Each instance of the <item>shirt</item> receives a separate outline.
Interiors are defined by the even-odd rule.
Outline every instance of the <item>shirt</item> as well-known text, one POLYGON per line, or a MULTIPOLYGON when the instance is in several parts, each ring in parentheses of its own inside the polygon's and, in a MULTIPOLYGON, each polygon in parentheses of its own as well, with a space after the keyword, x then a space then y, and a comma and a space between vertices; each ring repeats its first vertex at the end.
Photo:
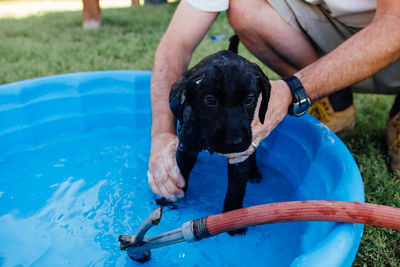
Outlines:
MULTIPOLYGON (((323 6, 332 16, 336 18, 340 21, 349 26, 358 27, 365 27, 372 19, 375 13, 376 8, 377 4, 377 0, 303 0, 306 2, 312 4, 319 4, 323 6)), ((189 4, 196 8, 200 10, 206 11, 217 12, 226 11, 229 7, 229 0, 186 0, 189 4)))

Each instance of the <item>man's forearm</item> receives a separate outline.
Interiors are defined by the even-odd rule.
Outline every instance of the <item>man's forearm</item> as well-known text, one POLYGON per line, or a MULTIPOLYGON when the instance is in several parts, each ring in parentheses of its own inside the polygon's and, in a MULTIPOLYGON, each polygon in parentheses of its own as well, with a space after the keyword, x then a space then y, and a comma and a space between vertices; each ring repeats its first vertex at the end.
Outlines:
POLYGON ((152 126, 151 135, 154 136, 163 132, 175 132, 175 126, 176 124, 175 119, 169 107, 169 95, 170 89, 173 84, 185 70, 190 59, 190 56, 186 56, 181 53, 178 55, 172 50, 166 51, 167 45, 161 45, 156 52, 151 83, 151 96, 152 118, 152 126))
POLYGON ((387 16, 382 16, 365 28, 347 40, 331 52, 314 63, 297 72, 296 76, 301 80, 309 95, 313 99, 321 97, 354 84, 372 75, 400 58, 400 16, 389 15, 387 16))
POLYGON ((151 85, 152 126, 151 133, 152 137, 164 132, 175 132, 175 119, 169 107, 169 95, 171 87, 186 69, 195 48, 200 42, 217 17, 218 12, 205 12, 195 8, 185 1, 181 1, 176 10, 168 28, 161 41, 157 49, 154 61, 151 85))

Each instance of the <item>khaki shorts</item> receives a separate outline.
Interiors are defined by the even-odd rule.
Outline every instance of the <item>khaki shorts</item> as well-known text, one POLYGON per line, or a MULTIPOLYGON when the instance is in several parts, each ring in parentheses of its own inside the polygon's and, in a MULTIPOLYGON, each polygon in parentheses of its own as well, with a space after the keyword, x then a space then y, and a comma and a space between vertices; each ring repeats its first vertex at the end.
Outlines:
MULTIPOLYGON (((357 32, 361 28, 354 28, 345 25, 333 17, 325 10, 321 6, 308 4, 302 0, 267 0, 275 9, 289 24, 308 38, 320 54, 323 55, 331 51, 348 38, 357 32)), ((353 90, 357 92, 368 93, 395 94, 400 93, 400 59, 379 72, 374 75, 352 86, 353 90)))

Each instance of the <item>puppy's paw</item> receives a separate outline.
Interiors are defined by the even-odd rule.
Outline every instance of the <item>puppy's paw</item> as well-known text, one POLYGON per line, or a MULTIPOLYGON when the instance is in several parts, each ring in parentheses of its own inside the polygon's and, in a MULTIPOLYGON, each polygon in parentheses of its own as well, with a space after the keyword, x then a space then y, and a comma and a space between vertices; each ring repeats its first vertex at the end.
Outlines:
POLYGON ((243 227, 245 228, 241 228, 234 230, 226 232, 231 236, 233 236, 237 234, 241 235, 245 235, 247 231, 247 227, 243 227))
POLYGON ((178 208, 177 204, 176 203, 169 200, 163 197, 161 198, 156 198, 155 200, 156 204, 160 206, 169 208, 170 210, 174 210, 178 208))
POLYGON ((262 179, 262 175, 258 172, 257 168, 253 168, 249 177, 249 182, 254 183, 260 183, 262 179))

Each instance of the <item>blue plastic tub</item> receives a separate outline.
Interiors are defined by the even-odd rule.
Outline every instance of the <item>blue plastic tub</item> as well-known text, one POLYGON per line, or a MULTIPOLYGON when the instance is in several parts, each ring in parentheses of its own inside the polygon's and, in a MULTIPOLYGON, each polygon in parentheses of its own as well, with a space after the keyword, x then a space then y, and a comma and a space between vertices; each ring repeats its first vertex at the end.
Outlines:
MULTIPOLYGON (((144 265, 131 261, 124 252, 119 251, 118 234, 133 234, 141 222, 156 206, 152 193, 147 184, 147 163, 150 144, 150 110, 149 85, 151 73, 147 71, 104 71, 61 75, 29 80, 0 86, 0 266, 30 265, 35 266, 270 266, 351 266, 357 251, 363 229, 363 225, 331 222, 311 222, 283 223, 251 227, 245 236, 231 236, 224 234, 195 243, 183 243, 153 250, 152 260, 144 265)), ((263 176, 261 184, 249 184, 244 202, 245 206, 292 200, 323 200, 364 201, 362 180, 357 165, 346 147, 333 133, 310 115, 299 118, 287 117, 260 146, 257 152, 259 169, 263 176)), ((201 153, 192 174, 186 198, 179 203, 177 209, 166 209, 160 224, 148 233, 153 235, 179 227, 183 222, 221 212, 227 184, 226 159, 214 154, 201 153)))

